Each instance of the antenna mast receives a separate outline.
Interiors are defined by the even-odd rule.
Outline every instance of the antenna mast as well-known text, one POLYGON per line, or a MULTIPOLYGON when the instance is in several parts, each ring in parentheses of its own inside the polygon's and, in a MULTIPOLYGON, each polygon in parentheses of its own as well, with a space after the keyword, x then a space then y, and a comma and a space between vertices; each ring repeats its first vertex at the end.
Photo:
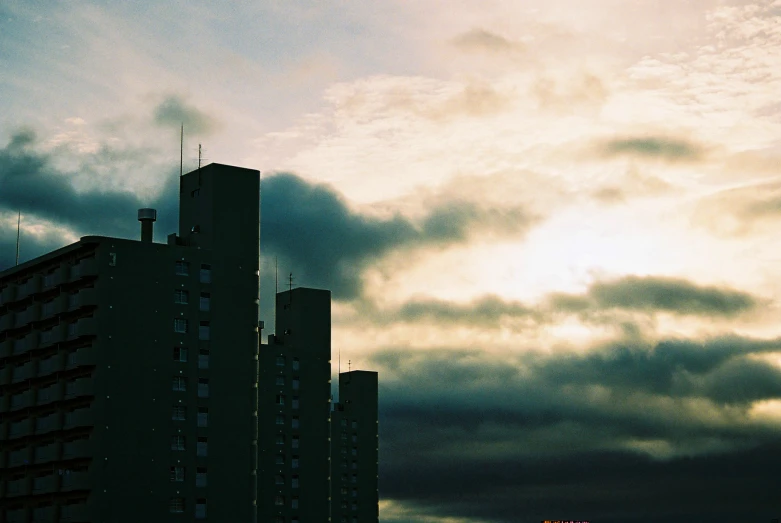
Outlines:
POLYGON ((180 145, 180 178, 183 174, 183 123, 181 124, 180 145))
POLYGON ((200 143, 199 142, 198 157, 198 169, 202 168, 201 167, 202 153, 202 147, 200 143))
POLYGON ((19 259, 20 234, 20 226, 21 214, 21 210, 18 211, 17 231, 16 252, 15 266, 16 265, 18 265, 19 259))
POLYGON ((291 272, 289 276, 289 290, 292 291, 293 285, 293 273, 291 272))

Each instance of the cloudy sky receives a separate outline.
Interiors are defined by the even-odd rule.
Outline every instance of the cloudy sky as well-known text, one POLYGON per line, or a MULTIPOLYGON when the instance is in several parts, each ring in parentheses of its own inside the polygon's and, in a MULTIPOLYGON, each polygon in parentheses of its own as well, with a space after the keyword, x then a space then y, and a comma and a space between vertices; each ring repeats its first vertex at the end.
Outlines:
POLYGON ((333 290, 333 349, 357 368, 381 372, 381 521, 437 523, 532 522, 547 518, 589 519, 601 522, 765 521, 781 515, 781 245, 781 0, 369 0, 224 2, 189 1, 149 2, 3 0, 0 14, 0 270, 14 264, 17 210, 22 210, 22 261, 90 234, 138 237, 135 209, 144 205, 159 208, 158 237, 175 230, 180 122, 185 124, 185 171, 196 167, 199 142, 206 160, 262 170, 262 313, 270 320, 275 258, 283 275, 293 271, 296 284, 333 290))

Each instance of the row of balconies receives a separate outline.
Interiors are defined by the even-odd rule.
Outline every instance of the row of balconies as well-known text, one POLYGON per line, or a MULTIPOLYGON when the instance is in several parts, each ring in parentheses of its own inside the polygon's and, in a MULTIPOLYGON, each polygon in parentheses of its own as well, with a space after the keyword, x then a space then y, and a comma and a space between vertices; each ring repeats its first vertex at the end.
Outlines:
POLYGON ((0 386, 11 384, 21 383, 34 378, 41 378, 59 372, 75 369, 82 366, 95 364, 96 358, 96 352, 92 345, 67 352, 63 351, 45 358, 40 358, 15 365, 9 364, 0 369, 0 386))
POLYGON ((63 412, 59 411, 36 417, 30 417, 19 420, 6 422, 7 430, 7 439, 11 440, 28 437, 34 435, 41 435, 56 431, 73 429, 81 427, 88 427, 94 425, 94 414, 90 407, 83 407, 63 412))
POLYGON ((6 395, 0 398, 0 412, 13 412, 22 410, 36 406, 42 406, 65 400, 94 395, 94 386, 91 378, 85 377, 66 381, 61 380, 52 384, 42 387, 38 387, 37 390, 28 389, 11 395, 6 395))
MULTIPOLYGON (((32 521, 33 523, 44 522, 48 523, 52 521, 73 522, 89 521, 89 515, 86 503, 73 503, 75 504, 52 505, 41 507, 29 507, 14 509, 7 509, 5 512, 5 521, 8 523, 25 523, 32 521)), ((70 490, 78 490, 76 489, 67 489, 70 490)))
POLYGON ((13 339, 6 339, 0 343, 0 359, 14 355, 25 353, 30 351, 86 336, 95 335, 97 331, 97 325, 95 319, 91 317, 84 317, 72 322, 66 323, 61 323, 42 331, 34 331, 21 338, 13 339))
POLYGON ((35 274, 20 284, 9 283, 0 292, 0 306, 23 300, 30 296, 51 290, 62 284, 74 282, 87 277, 97 276, 97 264, 95 258, 87 258, 72 266, 61 265, 54 270, 46 274, 35 274))
POLYGON ((2 452, 2 461, 6 464, 5 468, 10 469, 33 465, 38 465, 56 462, 65 460, 84 459, 92 456, 91 441, 87 438, 78 439, 61 442, 57 441, 35 447, 29 446, 19 449, 2 452))
POLYGON ((48 320, 59 314, 76 310, 82 307, 97 305, 97 294, 95 288, 85 288, 75 293, 61 294, 43 303, 37 302, 33 303, 23 310, 18 312, 8 311, 0 317, 0 332, 17 328, 21 328, 31 323, 48 320))

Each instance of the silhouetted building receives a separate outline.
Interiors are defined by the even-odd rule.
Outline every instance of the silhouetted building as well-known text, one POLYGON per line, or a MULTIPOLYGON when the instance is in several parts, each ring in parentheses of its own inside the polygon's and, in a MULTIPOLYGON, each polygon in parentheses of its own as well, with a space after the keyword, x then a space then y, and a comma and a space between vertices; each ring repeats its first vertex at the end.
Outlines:
POLYGON ((335 404, 332 414, 331 433, 331 460, 332 472, 331 504, 332 523, 366 523, 378 521, 378 373, 368 371, 352 371, 339 374, 339 403, 335 404))
POLYGON ((0 469, 0 520, 10 523, 34 521, 161 522, 201 519, 224 522, 250 522, 256 518, 256 484, 258 304, 259 171, 213 164, 180 177, 179 235, 169 235, 167 244, 152 243, 154 210, 139 210, 143 241, 92 236, 0 273, 0 469))

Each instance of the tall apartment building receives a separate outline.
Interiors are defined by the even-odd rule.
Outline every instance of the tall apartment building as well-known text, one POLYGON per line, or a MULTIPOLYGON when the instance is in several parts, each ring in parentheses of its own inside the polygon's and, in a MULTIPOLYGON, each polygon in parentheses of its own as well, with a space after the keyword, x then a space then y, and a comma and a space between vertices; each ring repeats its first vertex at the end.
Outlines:
POLYGON ((353 371, 339 374, 339 402, 334 405, 331 422, 331 476, 332 480, 331 495, 331 521, 335 523, 369 523, 378 521, 378 453, 379 449, 378 428, 378 373, 369 371, 353 371))
POLYGON ((180 177, 179 234, 169 235, 167 244, 152 243, 153 210, 141 210, 142 241, 92 236, 0 273, 0 520, 10 523, 47 521, 94 522, 177 522, 201 518, 221 522, 250 522, 256 519, 258 295, 259 171, 213 164, 180 177))

